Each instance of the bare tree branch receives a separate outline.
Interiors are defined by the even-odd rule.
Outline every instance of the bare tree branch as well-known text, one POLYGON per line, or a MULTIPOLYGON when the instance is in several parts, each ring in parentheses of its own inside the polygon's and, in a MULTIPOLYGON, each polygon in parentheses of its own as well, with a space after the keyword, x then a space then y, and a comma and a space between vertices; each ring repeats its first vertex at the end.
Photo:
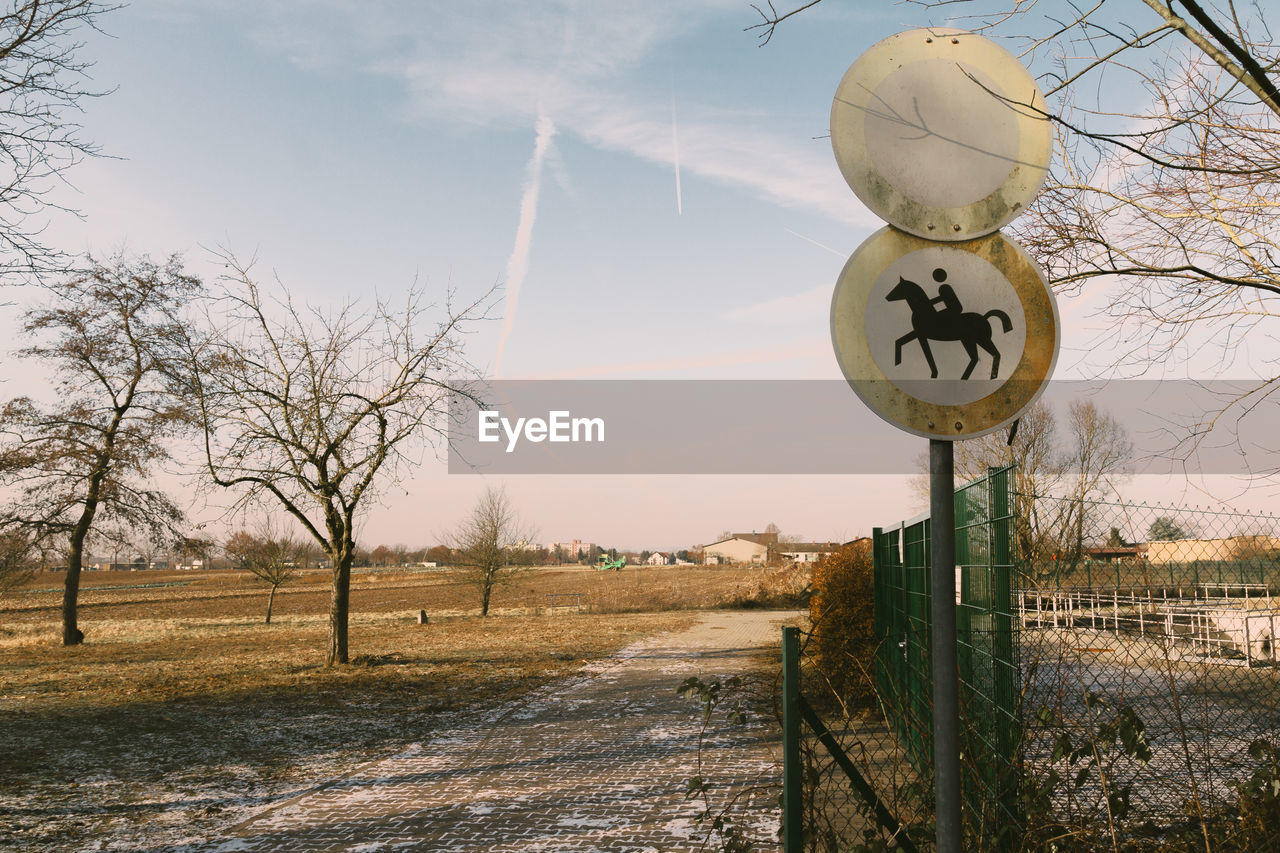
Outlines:
POLYGON ((770 42, 778 25, 789 18, 819 4, 822 0, 810 0, 802 5, 783 14, 779 14, 773 4, 772 0, 769 0, 767 13, 757 5, 751 3, 751 7, 762 17, 762 22, 743 28, 747 32, 758 29, 763 31, 758 34, 759 42, 758 46, 762 47, 770 42))
POLYGON ((0 13, 0 285, 70 272, 72 259, 44 239, 48 210, 73 212, 50 201, 51 190, 66 182, 69 169, 87 156, 99 155, 99 148, 81 137, 82 128, 76 120, 83 100, 108 93, 87 87, 90 64, 81 58, 83 31, 97 28, 98 19, 119 6, 94 0, 16 0, 0 13))

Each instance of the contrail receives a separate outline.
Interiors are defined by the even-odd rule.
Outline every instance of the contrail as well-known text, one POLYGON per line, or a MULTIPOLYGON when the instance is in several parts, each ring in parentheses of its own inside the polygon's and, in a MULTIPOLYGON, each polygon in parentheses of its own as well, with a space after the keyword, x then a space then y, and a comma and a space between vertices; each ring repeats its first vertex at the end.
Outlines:
POLYGON ((841 252, 813 239, 800 234, 788 228, 783 229, 788 233, 840 257, 846 257, 846 253, 841 252))
POLYGON ((514 323, 520 288, 527 272, 534 224, 536 218, 543 160, 557 129, 548 115, 539 112, 536 124, 536 135, 534 151, 529 163, 520 206, 520 216, 513 248, 506 267, 505 286, 506 293, 503 325, 496 354, 494 372, 495 377, 500 373, 503 354, 507 340, 514 323))
POLYGON ((675 99, 673 90, 671 95, 672 117, 672 133, 676 199, 678 215, 682 216, 681 176, 675 99))

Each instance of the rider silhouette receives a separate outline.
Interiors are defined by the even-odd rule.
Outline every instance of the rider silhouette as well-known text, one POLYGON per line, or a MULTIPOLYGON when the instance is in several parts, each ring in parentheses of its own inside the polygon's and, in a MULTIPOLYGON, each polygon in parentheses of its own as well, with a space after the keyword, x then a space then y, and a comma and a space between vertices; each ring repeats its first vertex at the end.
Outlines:
POLYGON ((943 268, 936 268, 932 274, 935 281, 941 283, 938 290, 938 296, 930 300, 931 305, 943 304, 941 309, 935 309, 938 318, 944 323, 948 324, 957 321, 962 311, 961 303, 950 285, 942 283, 946 281, 947 273, 943 268))
POLYGON ((940 267, 933 271, 933 279, 939 283, 938 296, 931 298, 919 284, 899 276, 898 283, 884 296, 887 301, 906 301, 910 311, 911 331, 894 341, 894 366, 902 364, 902 346, 914 341, 918 342, 930 370, 930 378, 937 379, 939 372, 928 341, 961 341, 970 359, 960 379, 968 381, 979 360, 979 348, 990 354, 992 361, 990 379, 996 379, 999 375, 1000 353, 993 340, 993 333, 989 323, 991 318, 998 318, 1003 333, 1012 331, 1012 323, 1008 315, 1000 309, 993 309, 984 313, 963 311, 954 289, 945 283, 947 272, 940 267))

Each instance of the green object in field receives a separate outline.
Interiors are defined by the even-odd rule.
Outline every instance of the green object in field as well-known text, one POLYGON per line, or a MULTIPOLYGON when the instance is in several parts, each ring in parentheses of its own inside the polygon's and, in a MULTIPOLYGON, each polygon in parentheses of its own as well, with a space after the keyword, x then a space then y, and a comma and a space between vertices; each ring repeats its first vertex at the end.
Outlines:
POLYGON ((600 571, 609 570, 619 571, 626 563, 626 557, 619 557, 615 560, 609 560, 607 556, 602 554, 596 567, 600 571))

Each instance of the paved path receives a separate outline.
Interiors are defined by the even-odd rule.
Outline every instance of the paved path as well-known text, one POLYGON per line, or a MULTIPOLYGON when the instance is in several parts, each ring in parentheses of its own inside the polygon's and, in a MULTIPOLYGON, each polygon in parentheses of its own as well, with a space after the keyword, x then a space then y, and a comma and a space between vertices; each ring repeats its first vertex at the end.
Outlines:
MULTIPOLYGON (((748 658, 762 647, 779 644, 782 614, 765 612, 705 613, 691 630, 649 639, 519 700, 486 712, 446 716, 430 740, 370 765, 331 785, 287 803, 232 830, 231 836, 206 846, 206 851, 345 851, 363 853, 389 851, 587 851, 650 853, 719 849, 714 842, 703 846, 708 826, 696 820, 702 804, 684 798, 685 782, 697 773, 698 705, 675 694, 679 683, 693 674, 705 680, 745 672, 748 658)), ((717 808, 744 791, 730 816, 759 850, 776 850, 780 786, 776 726, 758 717, 746 727, 720 725, 718 714, 704 744, 702 776, 710 781, 717 808)))

